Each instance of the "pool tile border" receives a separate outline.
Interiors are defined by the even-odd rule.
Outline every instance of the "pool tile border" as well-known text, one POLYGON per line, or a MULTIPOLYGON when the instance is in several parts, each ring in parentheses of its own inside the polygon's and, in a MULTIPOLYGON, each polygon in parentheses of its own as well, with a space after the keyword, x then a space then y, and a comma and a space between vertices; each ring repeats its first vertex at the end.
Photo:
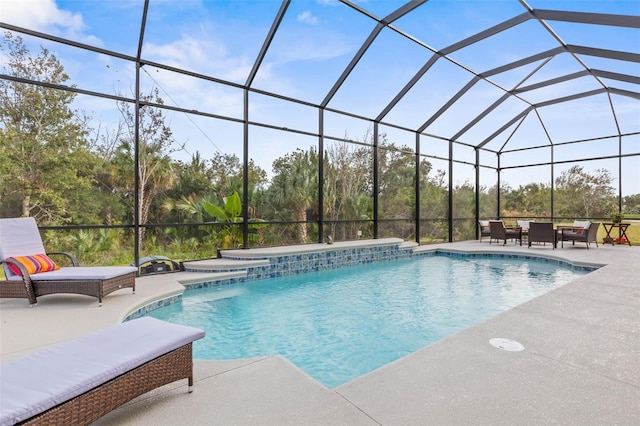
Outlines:
POLYGON ((124 322, 138 318, 146 315, 152 311, 172 304, 181 302, 183 298, 183 294, 178 294, 170 297, 157 300, 149 304, 143 306, 137 309, 125 317, 123 321, 124 322))
MULTIPOLYGON (((261 260, 268 260, 269 264, 262 266, 251 266, 244 268, 247 272, 246 280, 261 279, 292 275, 309 272, 335 269, 344 267, 403 258, 408 258, 412 256, 412 248, 402 248, 399 243, 374 246, 355 247, 291 254, 286 254, 262 257, 261 260)), ((184 271, 191 272, 229 272, 238 269, 223 268, 190 270, 187 264, 184 271)), ((246 261, 250 259, 237 256, 225 256, 225 259, 237 261, 246 261)), ((257 260, 253 256, 252 261, 257 260)))

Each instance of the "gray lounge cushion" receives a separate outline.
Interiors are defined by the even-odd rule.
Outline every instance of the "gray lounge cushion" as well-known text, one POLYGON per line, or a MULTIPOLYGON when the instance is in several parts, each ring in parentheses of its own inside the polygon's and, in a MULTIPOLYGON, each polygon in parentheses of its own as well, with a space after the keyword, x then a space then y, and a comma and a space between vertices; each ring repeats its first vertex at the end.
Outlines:
POLYGON ((205 336, 204 331, 196 328, 169 323, 149 317, 144 317, 114 326, 86 336, 27 356, 0 366, 0 426, 11 425, 27 419, 84 393, 147 362, 205 336))
MULTIPOLYGON (((64 280, 105 280, 131 273, 135 273, 138 268, 126 266, 91 266, 81 267, 63 267, 58 270, 29 275, 31 279, 37 281, 64 280)), ((10 280, 22 280, 20 276, 13 275, 7 278, 10 280)))

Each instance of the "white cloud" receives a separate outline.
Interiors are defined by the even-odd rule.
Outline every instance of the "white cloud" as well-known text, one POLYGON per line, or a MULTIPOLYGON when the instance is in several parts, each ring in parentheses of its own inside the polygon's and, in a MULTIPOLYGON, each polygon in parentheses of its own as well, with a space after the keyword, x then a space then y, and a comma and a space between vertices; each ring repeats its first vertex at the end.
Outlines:
POLYGON ((2 20, 20 26, 40 31, 49 30, 56 27, 69 29, 73 31, 81 31, 84 27, 83 21, 81 15, 59 9, 53 0, 11 0, 7 1, 3 1, 2 14, 2 20))
POLYGON ((54 0, 3 0, 2 9, 2 20, 11 24, 42 32, 46 32, 79 41, 96 45, 102 45, 96 37, 84 34, 86 27, 81 13, 74 13, 60 9, 54 0))
MULTIPOLYGON (((200 63, 204 62, 209 55, 205 54, 205 49, 201 41, 188 37, 184 37, 180 39, 164 45, 159 45, 152 43, 145 43, 143 50, 144 56, 157 57, 164 59, 166 63, 176 66, 180 64, 187 64, 200 63)), ((209 49, 206 49, 211 56, 217 57, 224 56, 224 48, 221 46, 209 46, 209 49)))
POLYGON ((173 66, 234 81, 245 81, 253 63, 243 56, 230 56, 225 45, 214 40, 183 35, 180 39, 161 45, 146 42, 143 48, 143 57, 173 66))
POLYGON ((313 24, 312 25, 317 23, 317 17, 313 16, 311 12, 309 11, 304 11, 297 16, 298 21, 309 24, 313 24))
MULTIPOLYGON (((183 35, 181 38, 166 44, 145 43, 143 47, 143 57, 157 62, 207 75, 212 75, 230 81, 244 82, 249 74, 253 63, 241 55, 232 57, 224 44, 214 40, 183 35)), ((242 98, 235 96, 228 96, 225 91, 210 83, 186 76, 161 71, 156 73, 152 73, 152 77, 159 86, 171 93, 178 104, 184 107, 198 105, 195 109, 218 113, 222 114, 240 110, 242 98)))

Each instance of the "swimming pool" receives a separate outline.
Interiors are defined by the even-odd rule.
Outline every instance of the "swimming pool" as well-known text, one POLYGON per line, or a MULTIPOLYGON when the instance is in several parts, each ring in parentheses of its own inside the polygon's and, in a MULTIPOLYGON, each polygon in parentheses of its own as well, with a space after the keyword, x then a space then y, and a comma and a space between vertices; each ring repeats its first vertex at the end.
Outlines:
POLYGON ((574 279, 587 271, 538 260, 500 257, 467 257, 439 254, 409 259, 392 261, 186 291, 182 302, 153 311, 149 315, 160 319, 206 329, 206 337, 194 343, 194 357, 201 359, 237 359, 281 354, 328 388, 333 388, 450 335, 496 315, 574 279))

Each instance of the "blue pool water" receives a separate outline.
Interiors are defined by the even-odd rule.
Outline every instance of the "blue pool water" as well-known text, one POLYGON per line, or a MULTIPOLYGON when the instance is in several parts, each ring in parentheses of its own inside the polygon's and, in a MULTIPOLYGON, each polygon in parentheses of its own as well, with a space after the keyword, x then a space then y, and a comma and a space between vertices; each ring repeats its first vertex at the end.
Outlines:
POLYGON ((333 388, 450 335, 485 320, 572 280, 586 272, 542 261, 505 258, 471 258, 435 255, 405 260, 400 260, 187 291, 182 302, 153 311, 148 315, 168 321, 206 329, 206 337, 194 343, 194 357, 200 359, 236 359, 280 354, 329 388, 333 388))

